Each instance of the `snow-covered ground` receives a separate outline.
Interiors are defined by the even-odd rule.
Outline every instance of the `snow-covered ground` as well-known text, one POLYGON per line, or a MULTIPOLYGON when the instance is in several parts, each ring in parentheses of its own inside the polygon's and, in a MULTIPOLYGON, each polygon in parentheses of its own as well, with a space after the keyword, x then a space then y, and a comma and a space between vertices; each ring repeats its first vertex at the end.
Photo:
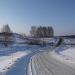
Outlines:
POLYGON ((30 58, 34 55, 40 52, 48 50, 48 49, 52 47, 48 45, 49 46, 43 47, 35 45, 20 44, 15 44, 13 45, 8 47, 0 46, 0 75, 22 75, 20 74, 25 75, 27 75, 27 69, 30 58))
MULTIPOLYGON (((28 68, 28 75, 75 75, 75 45, 70 44, 74 42, 72 42, 73 40, 72 41, 67 44, 69 45, 67 45, 63 43, 58 47, 57 47, 51 51, 47 51, 37 54, 31 58, 28 68)), ((67 43, 67 41, 63 41, 66 43, 67 43)))
POLYGON ((67 64, 72 66, 75 67, 74 64, 75 66, 75 38, 71 39, 73 38, 69 39, 71 38, 66 38, 65 40, 64 38, 64 43, 66 43, 66 45, 62 44, 58 47, 56 48, 55 49, 52 53, 51 53, 53 57, 57 59, 62 61, 63 62, 67 63, 67 64))
POLYGON ((70 47, 66 48, 66 46, 64 50, 60 50, 59 53, 57 53, 54 51, 51 53, 54 58, 60 61, 65 63, 70 66, 75 67, 75 47, 70 47))
POLYGON ((65 38, 64 41, 64 43, 69 44, 75 44, 75 38, 65 38))
POLYGON ((61 62, 59 60, 56 60, 59 59, 56 56, 54 56, 54 53, 52 57, 51 51, 43 52, 43 53, 38 54, 32 57, 32 59, 31 59, 28 67, 30 67, 28 68, 28 75, 75 75, 75 68, 74 67, 71 67, 65 64, 65 62, 64 63, 62 61, 61 62), (54 57, 53 56, 54 56, 54 57))
POLYGON ((21 58, 26 55, 30 53, 29 51, 21 51, 23 52, 20 51, 15 53, 14 53, 8 56, 0 56, 0 74, 2 74, 2 75, 6 73, 12 66, 13 65, 21 58))
MULTIPOLYGON (((49 44, 47 46, 43 47, 35 45, 19 44, 14 44, 14 45, 7 47, 3 47, 5 46, 0 45, 0 75, 27 75, 28 72, 28 75, 38 75, 42 74, 40 75, 50 75, 50 71, 47 70, 51 70, 51 67, 50 69, 51 65, 53 69, 52 70, 58 71, 57 70, 57 68, 63 72, 64 72, 65 71, 65 73, 64 75, 66 75, 66 71, 65 70, 64 71, 64 67, 66 68, 67 72, 72 70, 71 69, 70 67, 68 71, 68 66, 67 68, 65 64, 65 66, 59 62, 60 61, 72 66, 73 68, 75 64, 75 48, 74 46, 61 44, 59 47, 55 48, 49 44), (32 71, 34 70, 38 70, 36 72, 40 74, 38 74, 33 73, 35 74, 33 74, 32 71), (59 67, 55 68, 55 66, 59 66, 59 67), (60 60, 58 61, 57 61, 55 60, 60 60), (63 70, 60 69, 62 69, 63 66, 63 68, 63 70), (44 70, 42 69, 45 68, 44 70), (32 69, 33 66, 33 70, 32 69), (19 60, 20 59, 22 60, 19 60)), ((46 41, 53 42, 57 43, 56 42, 59 40, 55 39, 56 40, 52 39, 46 39, 46 41)), ((75 42, 71 42, 75 40, 70 40, 69 42, 69 38, 67 42, 67 40, 64 40, 65 43, 73 43, 75 42)), ((75 73, 73 74, 74 70, 72 73, 72 74, 75 75, 75 73)), ((57 75, 59 74, 55 74, 53 75, 57 75)), ((60 74, 58 75, 62 74, 58 72, 60 74)))
POLYGON ((59 53, 65 56, 69 57, 73 59, 75 59, 75 47, 70 47, 72 48, 67 49, 64 51, 63 51, 59 53))

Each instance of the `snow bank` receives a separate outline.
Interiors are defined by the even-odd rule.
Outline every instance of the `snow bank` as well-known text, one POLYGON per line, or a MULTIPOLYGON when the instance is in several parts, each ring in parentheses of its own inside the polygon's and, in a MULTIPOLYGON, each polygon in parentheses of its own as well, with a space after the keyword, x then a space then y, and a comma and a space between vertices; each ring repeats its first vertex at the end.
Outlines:
POLYGON ((0 56, 0 75, 2 75, 6 73, 18 60, 24 56, 30 53, 30 51, 20 51, 15 53, 14 53, 8 56, 0 56))
POLYGON ((33 75, 32 72, 32 65, 31 67, 32 63, 30 58, 30 61, 28 65, 28 73, 27 71, 28 75, 33 75))
POLYGON ((75 66, 75 47, 72 47, 63 51, 59 51, 61 52, 58 54, 55 52, 54 51, 51 53, 52 57, 53 57, 58 60, 60 60, 60 61, 65 63, 66 64, 71 66, 75 68, 74 64, 75 66))
POLYGON ((65 38, 64 41, 64 43, 69 44, 75 44, 75 38, 65 38))
POLYGON ((64 51, 63 51, 59 53, 65 56, 71 57, 71 58, 75 59, 75 46, 74 48, 70 48, 64 51))

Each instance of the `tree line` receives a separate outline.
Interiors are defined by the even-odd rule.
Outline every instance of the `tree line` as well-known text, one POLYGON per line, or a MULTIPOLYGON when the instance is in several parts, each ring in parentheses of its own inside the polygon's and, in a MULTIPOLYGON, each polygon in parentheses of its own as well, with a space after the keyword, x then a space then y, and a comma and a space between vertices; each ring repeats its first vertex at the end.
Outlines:
POLYGON ((53 37, 54 33, 53 27, 49 26, 43 26, 35 27, 37 26, 32 26, 30 32, 31 36, 34 37, 53 37))

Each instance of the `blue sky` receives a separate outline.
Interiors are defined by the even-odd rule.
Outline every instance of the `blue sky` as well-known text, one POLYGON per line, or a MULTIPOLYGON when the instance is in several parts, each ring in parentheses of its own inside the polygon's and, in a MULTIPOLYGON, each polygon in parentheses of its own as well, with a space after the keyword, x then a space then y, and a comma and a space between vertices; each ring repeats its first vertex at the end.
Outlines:
POLYGON ((19 33, 25 32, 27 35, 29 31, 31 26, 35 25, 38 26, 40 25, 45 26, 43 25, 48 26, 52 26, 54 28, 55 34, 56 35, 62 35, 75 34, 75 0, 0 0, 0 28, 3 25, 8 24, 9 24, 9 25, 14 32, 21 32, 19 33))

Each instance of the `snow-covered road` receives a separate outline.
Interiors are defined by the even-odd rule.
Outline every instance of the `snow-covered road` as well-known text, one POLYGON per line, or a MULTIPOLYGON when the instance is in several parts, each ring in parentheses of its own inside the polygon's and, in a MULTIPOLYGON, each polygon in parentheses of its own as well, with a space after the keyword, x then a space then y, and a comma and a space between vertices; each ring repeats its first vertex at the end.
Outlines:
POLYGON ((75 68, 73 68, 69 66, 64 63, 57 60, 50 55, 50 52, 42 52, 44 53, 40 53, 32 57, 31 62, 30 60, 29 66, 28 75, 75 75, 75 68))
MULTIPOLYGON (((27 55, 23 57, 17 62, 13 65, 11 69, 9 69, 9 71, 5 72, 7 73, 3 75, 27 75, 28 70, 27 72, 28 69, 28 65, 31 58, 33 56, 38 53, 42 52, 49 49, 50 47, 51 46, 43 47, 31 46, 33 47, 28 48, 28 51, 30 51, 32 52, 27 55)), ((27 51, 27 49, 25 50, 27 51)), ((24 49, 23 51, 25 51, 24 49)))

